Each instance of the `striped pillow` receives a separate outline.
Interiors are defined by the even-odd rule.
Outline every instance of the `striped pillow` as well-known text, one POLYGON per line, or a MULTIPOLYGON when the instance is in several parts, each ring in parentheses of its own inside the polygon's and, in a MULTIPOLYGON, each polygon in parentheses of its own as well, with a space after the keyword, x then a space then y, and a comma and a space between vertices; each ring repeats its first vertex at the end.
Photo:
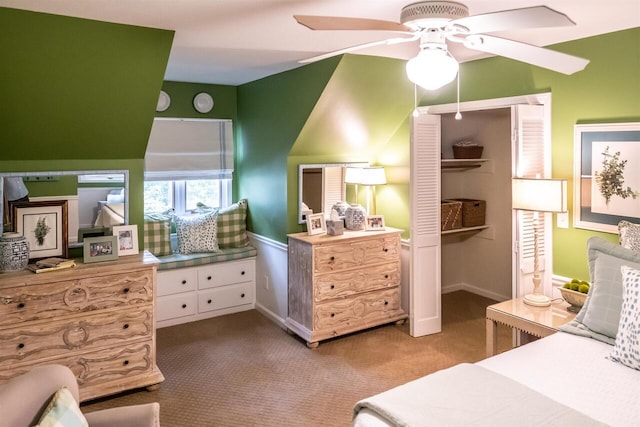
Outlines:
POLYGON ((36 427, 88 427, 88 422, 80 410, 79 406, 68 388, 62 386, 55 394, 45 410, 36 427))
POLYGON ((248 209, 248 204, 246 199, 242 199, 238 202, 218 211, 217 226, 217 237, 219 248, 231 248, 244 247, 249 245, 249 240, 246 229, 246 221, 248 209))
POLYGON ((159 214, 145 214, 144 219, 144 248, 156 256, 170 255, 172 252, 171 247, 170 236, 171 216, 159 214))

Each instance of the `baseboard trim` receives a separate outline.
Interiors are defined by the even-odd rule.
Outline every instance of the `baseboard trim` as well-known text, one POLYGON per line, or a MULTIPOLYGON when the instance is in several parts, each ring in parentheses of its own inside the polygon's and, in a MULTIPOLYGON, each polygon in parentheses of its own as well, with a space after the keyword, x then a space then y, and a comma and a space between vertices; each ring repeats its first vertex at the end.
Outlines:
POLYGON ((286 325, 285 320, 272 311, 268 309, 261 304, 257 303, 255 305, 255 309, 272 321, 280 327, 285 330, 287 329, 286 325))
POLYGON ((459 283, 447 285, 442 287, 441 292, 443 294, 450 293, 456 291, 462 290, 482 296, 488 298, 498 301, 503 301, 511 299, 511 297, 503 295, 493 292, 465 283, 459 283))

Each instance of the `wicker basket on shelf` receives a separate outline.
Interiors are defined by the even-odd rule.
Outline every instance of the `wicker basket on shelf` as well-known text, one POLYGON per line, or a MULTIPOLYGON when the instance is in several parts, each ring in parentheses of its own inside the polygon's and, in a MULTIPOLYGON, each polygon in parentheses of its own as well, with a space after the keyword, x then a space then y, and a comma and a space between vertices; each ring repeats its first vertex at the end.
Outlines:
POLYGON ((441 200, 441 231, 456 229, 462 228, 462 203, 458 201, 452 200, 441 200))
POLYGON ((477 159, 481 158, 483 150, 483 146, 475 145, 456 145, 452 145, 453 153, 455 159, 477 159))

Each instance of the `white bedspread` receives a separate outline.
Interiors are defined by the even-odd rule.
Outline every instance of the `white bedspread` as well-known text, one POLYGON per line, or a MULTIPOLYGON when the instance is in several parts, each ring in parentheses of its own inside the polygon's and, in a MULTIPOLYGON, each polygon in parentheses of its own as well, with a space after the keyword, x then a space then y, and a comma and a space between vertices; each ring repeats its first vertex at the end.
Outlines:
POLYGON ((384 418, 390 425, 400 427, 465 427, 469 426, 482 427, 509 426, 606 426, 599 422, 502 375, 477 365, 461 364, 451 368, 443 370, 358 402, 355 408, 356 413, 365 408, 384 418))
POLYGON ((103 206, 99 212, 96 220, 94 224, 95 227, 105 227, 109 228, 115 225, 119 225, 124 224, 124 203, 110 203, 103 206))
MULTIPOLYGON (((580 422, 580 427, 587 422, 599 422, 614 426, 640 426, 640 372, 605 359, 613 346, 592 339, 563 333, 557 333, 551 336, 477 363, 476 365, 511 379, 531 390, 547 397, 551 400, 585 415, 589 421, 580 422)), ((513 397, 510 392, 501 397, 499 392, 489 401, 483 398, 486 388, 481 379, 468 377, 464 385, 455 385, 445 382, 435 387, 427 380, 440 374, 436 373, 399 387, 404 397, 393 396, 381 405, 395 411, 402 407, 401 412, 406 413, 409 418, 394 424, 393 416, 385 416, 364 407, 353 421, 355 427, 372 427, 400 425, 455 426, 457 421, 459 409, 452 409, 452 405, 463 402, 464 412, 477 410, 477 404, 486 405, 490 416, 497 409, 492 405, 497 401, 499 407, 511 407, 517 410, 531 406, 530 401, 522 395, 513 397), (425 399, 441 406, 442 414, 435 413, 439 418, 429 418, 420 412, 425 399), (407 401, 411 402, 407 410, 405 406, 407 401)), ((492 420, 495 426, 529 426, 542 424, 522 413, 518 419, 492 420)), ((546 425, 577 425, 572 422, 560 424, 552 421, 546 425)), ((376 399, 394 390, 371 397, 376 399)), ((508 411, 499 416, 511 416, 508 411)))

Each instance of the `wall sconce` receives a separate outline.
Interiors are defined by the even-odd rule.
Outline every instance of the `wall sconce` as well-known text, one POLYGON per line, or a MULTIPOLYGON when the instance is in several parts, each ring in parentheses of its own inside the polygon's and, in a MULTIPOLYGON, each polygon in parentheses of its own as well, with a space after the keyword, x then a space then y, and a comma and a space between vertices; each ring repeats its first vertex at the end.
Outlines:
POLYGON ((384 185, 387 183, 385 171, 383 167, 367 167, 361 169, 360 184, 367 186, 367 212, 370 214, 376 214, 376 198, 375 185, 384 185), (372 208, 370 211, 370 199, 372 196, 372 208))
POLYGON ((533 282, 534 288, 532 294, 526 294, 524 297, 524 303, 535 306, 550 306, 550 299, 542 293, 541 279, 539 268, 539 212, 554 212, 558 213, 567 211, 567 181, 562 179, 540 179, 514 178, 512 181, 512 208, 516 210, 532 211, 534 214, 533 218, 534 238, 534 263, 533 282))

